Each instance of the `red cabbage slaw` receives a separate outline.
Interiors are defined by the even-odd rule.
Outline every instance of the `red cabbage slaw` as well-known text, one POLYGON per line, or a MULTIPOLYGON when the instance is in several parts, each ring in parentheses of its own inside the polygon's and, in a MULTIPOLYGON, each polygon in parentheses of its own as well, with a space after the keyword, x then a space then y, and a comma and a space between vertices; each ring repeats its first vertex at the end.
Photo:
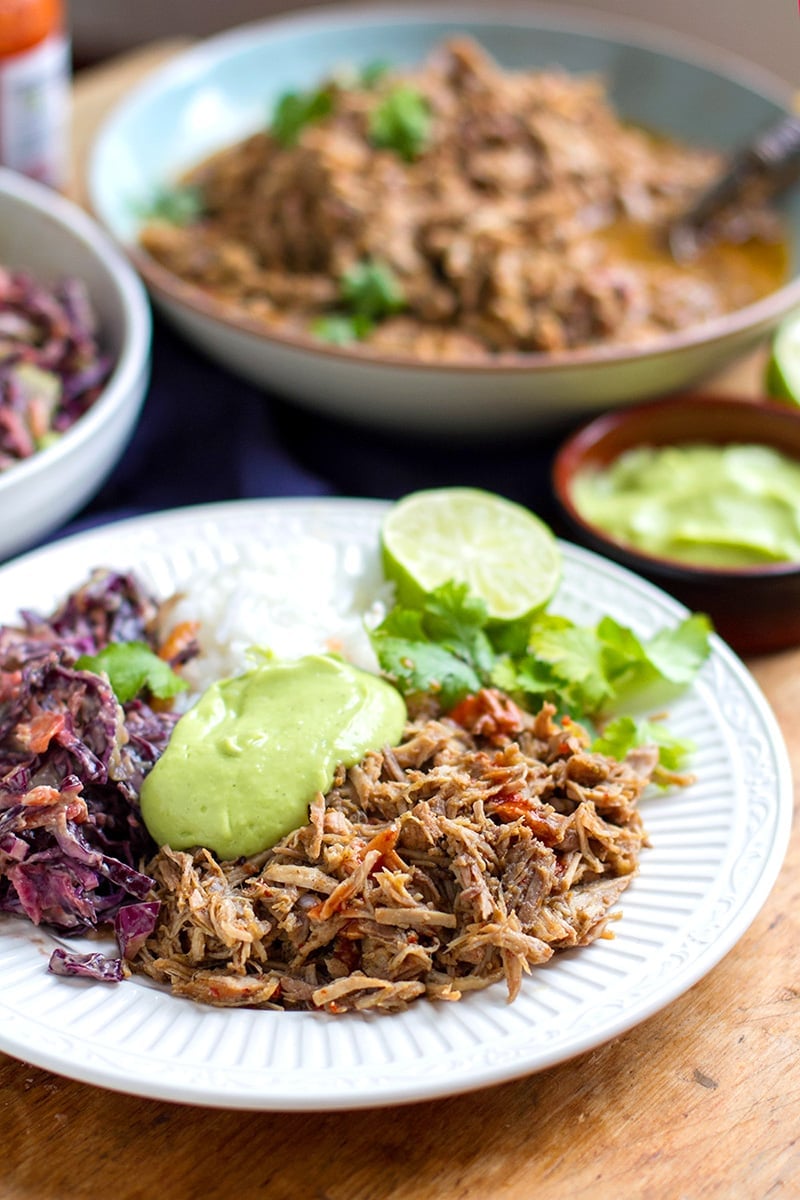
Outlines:
POLYGON ((84 282, 71 276, 46 286, 27 271, 0 267, 0 471, 26 459, 56 440, 89 409, 101 392, 113 366, 110 356, 102 352, 97 338, 95 315, 84 282))
MULTIPOLYGON (((98 569, 48 617, 23 610, 19 625, 0 626, 0 911, 18 915, 67 937, 114 925, 121 957, 54 951, 50 964, 52 972, 110 981, 124 977, 124 959, 132 956, 155 925, 159 904, 147 899, 153 881, 139 869, 155 848, 140 817, 138 799, 144 777, 165 748, 178 714, 140 696, 121 705, 104 676, 75 666, 81 655, 94 654, 113 642, 142 641, 159 651, 159 606, 133 575, 98 569)), ((181 649, 180 663, 196 654, 196 644, 181 649)))

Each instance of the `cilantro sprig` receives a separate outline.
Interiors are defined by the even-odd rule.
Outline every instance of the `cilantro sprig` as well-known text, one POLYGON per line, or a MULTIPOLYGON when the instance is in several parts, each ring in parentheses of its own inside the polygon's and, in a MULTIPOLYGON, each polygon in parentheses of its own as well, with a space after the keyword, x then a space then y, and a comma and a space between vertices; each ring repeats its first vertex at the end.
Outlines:
POLYGON ((387 264, 371 259, 365 259, 353 265, 340 279, 340 295, 344 311, 329 314, 314 321, 310 329, 317 336, 333 345, 345 345, 368 336, 378 321, 405 308, 406 300, 399 280, 387 264))
POLYGON ((204 203, 200 189, 191 185, 177 185, 173 187, 160 187, 155 190, 147 201, 136 205, 137 215, 147 220, 161 220, 180 227, 188 225, 199 219, 204 214, 204 203))
POLYGON ((657 745, 659 749, 659 764, 668 771, 679 771, 684 764, 687 753, 694 749, 694 744, 684 739, 677 738, 661 722, 651 721, 646 718, 637 719, 631 716, 622 716, 608 723, 604 728, 601 735, 594 740, 592 749, 621 761, 634 748, 648 743, 657 745))
POLYGON ((368 90, 375 88, 384 78, 390 69, 390 65, 387 60, 377 59, 365 63, 360 69, 358 76, 358 82, 360 86, 368 90))
POLYGON ((312 322, 311 331, 315 336, 332 345, 345 346, 362 339, 370 333, 375 324, 369 318, 341 313, 334 313, 317 318, 312 322))
POLYGON ((485 602, 470 593, 466 584, 448 582, 426 597, 418 609, 396 606, 370 635, 381 669, 405 696, 434 691, 446 712, 466 695, 485 686, 496 686, 512 695, 533 712, 546 701, 554 702, 559 710, 589 725, 605 726, 594 747, 622 758, 635 745, 654 742, 659 746, 660 764, 674 771, 693 748, 690 742, 673 737, 661 724, 623 713, 626 706, 638 709, 649 703, 664 703, 675 697, 692 681, 708 656, 711 626, 707 617, 696 614, 650 638, 642 638, 608 615, 594 626, 581 626, 558 614, 540 613, 528 624, 496 628, 489 623, 485 602))
POLYGON ((161 700, 171 699, 180 692, 187 689, 187 682, 174 672, 167 662, 158 657, 145 642, 111 643, 95 655, 83 655, 76 661, 76 668, 106 675, 117 699, 123 704, 142 694, 147 694, 161 700))
POLYGON ((353 314, 372 320, 379 320, 403 309, 406 303, 402 288, 396 276, 389 266, 373 259, 367 259, 353 265, 342 277, 340 287, 343 301, 353 314))
POLYGON ((445 710, 452 708, 460 699, 491 681, 495 653, 486 630, 487 616, 486 605, 481 599, 470 594, 467 585, 450 582, 435 590, 425 601, 421 610, 395 606, 370 636, 382 670, 403 694, 410 695, 432 691, 436 692, 445 710))
POLYGON ((289 147, 296 144, 303 129, 308 125, 321 120, 332 112, 334 101, 334 90, 332 86, 325 86, 309 92, 289 91, 282 94, 277 101, 270 126, 272 134, 283 147, 289 147))
POLYGON ((370 114, 368 125, 369 139, 375 147, 394 151, 406 161, 414 161, 423 151, 429 142, 432 124, 432 116, 429 104, 423 94, 411 86, 399 84, 391 88, 370 114))

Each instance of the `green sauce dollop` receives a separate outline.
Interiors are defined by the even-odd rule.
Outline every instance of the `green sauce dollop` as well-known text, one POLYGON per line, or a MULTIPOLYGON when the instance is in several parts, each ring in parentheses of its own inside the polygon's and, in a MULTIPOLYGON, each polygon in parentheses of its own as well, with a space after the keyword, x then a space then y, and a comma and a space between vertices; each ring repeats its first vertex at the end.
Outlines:
POLYGON ((354 765, 371 749, 400 742, 406 719, 405 704, 397 691, 383 680, 333 657, 317 654, 294 661, 268 661, 245 674, 213 684, 177 723, 165 752, 144 781, 140 810, 153 840, 179 850, 204 845, 226 860, 259 853, 308 820, 308 806, 318 791, 328 792, 337 764, 354 765))
POLYGON ((622 542, 651 554, 698 565, 717 567, 744 567, 772 561, 800 561, 800 463, 766 445, 734 444, 724 446, 688 443, 666 447, 641 447, 624 453, 606 469, 583 472, 574 478, 572 498, 577 510, 587 520, 622 542))

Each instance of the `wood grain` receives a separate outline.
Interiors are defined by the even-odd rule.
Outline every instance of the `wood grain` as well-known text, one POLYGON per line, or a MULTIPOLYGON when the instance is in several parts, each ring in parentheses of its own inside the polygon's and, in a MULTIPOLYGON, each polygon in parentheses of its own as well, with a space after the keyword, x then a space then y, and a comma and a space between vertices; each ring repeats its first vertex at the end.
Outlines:
MULTIPOLYGON (((784 869, 759 918, 718 967, 684 996, 625 1036, 571 1062, 517 1082, 445 1100, 387 1109, 321 1115, 226 1112, 142 1100, 75 1083, 0 1055, 0 1133, 3 1147, 0 1196, 20 1200, 67 1200, 109 1192, 118 1200, 268 1197, 272 1200, 525 1200, 711 1200, 800 1197, 800 838, 795 830, 784 869)), ((85 152, 98 117, 120 91, 175 48, 158 46, 78 80, 75 91, 76 151, 85 152)), ((748 663, 773 706, 787 741, 795 777, 800 767, 800 650, 748 663)), ((725 375, 719 389, 754 393, 760 386, 763 351, 725 375)))

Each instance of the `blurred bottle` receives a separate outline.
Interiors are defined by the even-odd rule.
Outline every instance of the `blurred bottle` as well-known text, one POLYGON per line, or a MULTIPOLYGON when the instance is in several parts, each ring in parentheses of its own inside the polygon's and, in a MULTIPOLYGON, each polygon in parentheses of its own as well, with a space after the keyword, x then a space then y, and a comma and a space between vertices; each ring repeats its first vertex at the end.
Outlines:
POLYGON ((63 0, 0 0, 0 163, 56 188, 63 188, 67 181, 69 130, 69 88, 70 62, 69 43, 64 24, 63 0))

